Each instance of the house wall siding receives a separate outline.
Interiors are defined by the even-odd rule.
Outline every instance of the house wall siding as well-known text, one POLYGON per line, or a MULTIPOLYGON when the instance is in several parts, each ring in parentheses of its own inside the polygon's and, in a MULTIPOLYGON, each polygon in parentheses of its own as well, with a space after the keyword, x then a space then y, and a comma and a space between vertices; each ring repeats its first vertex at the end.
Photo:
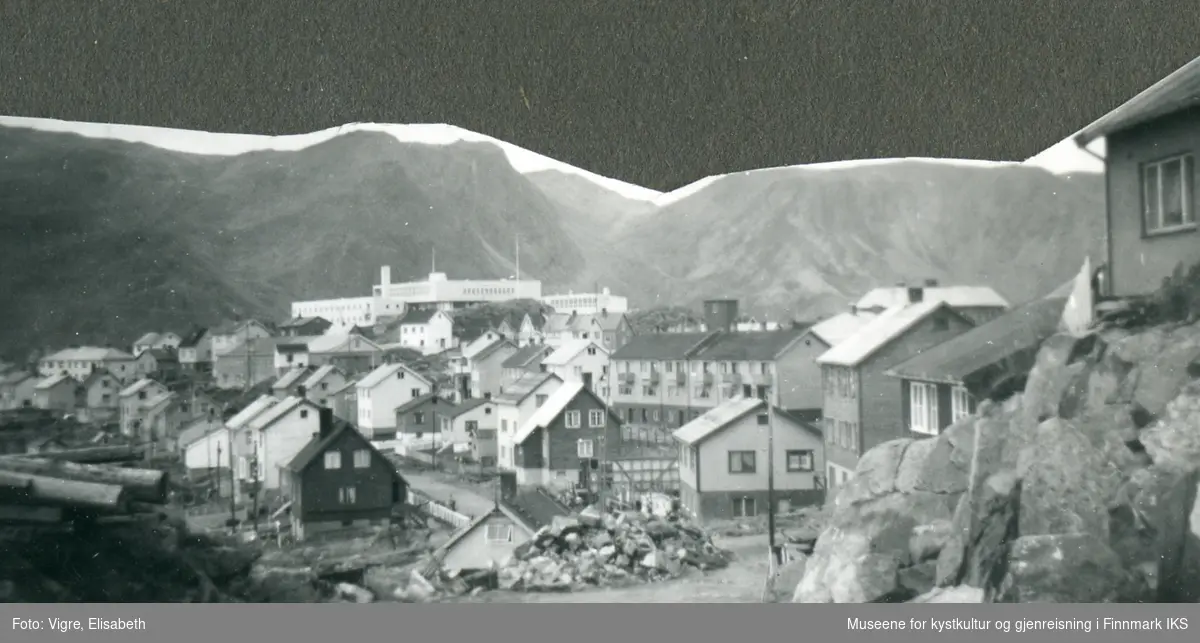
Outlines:
POLYGON ((473 529, 445 552, 442 565, 446 570, 477 569, 488 568, 493 562, 498 565, 511 555, 516 548, 530 539, 532 535, 504 515, 493 515, 473 529), (487 542, 487 525, 503 525, 512 527, 512 542, 501 543, 497 542, 487 542))
MULTIPOLYGON (((731 426, 699 444, 699 463, 703 477, 699 479, 702 493, 766 490, 768 477, 767 445, 768 426, 758 424, 758 413, 750 413, 731 426), (754 473, 738 474, 729 472, 729 451, 752 451, 756 453, 754 473)), ((774 449, 775 488, 779 490, 810 490, 816 488, 815 476, 823 470, 824 454, 820 437, 775 414, 774 449), (814 465, 811 472, 787 472, 786 452, 790 450, 812 450, 814 465)))
POLYGON ((784 409, 821 409, 823 405, 822 374, 821 367, 815 360, 830 348, 828 344, 810 334, 801 338, 782 355, 776 366, 778 373, 779 393, 777 404, 784 409))
MULTIPOLYGON (((1200 239, 1196 229, 1160 236, 1144 237, 1142 194, 1140 174, 1143 163, 1185 153, 1193 153, 1193 163, 1200 161, 1200 109, 1193 109, 1108 137, 1106 154, 1106 172, 1108 215, 1108 258, 1111 294, 1118 296, 1146 294, 1158 290, 1164 277, 1170 276, 1180 262, 1187 267, 1200 261, 1200 239)), ((1200 197, 1200 170, 1193 169, 1192 195, 1200 197)))
MULTIPOLYGON (((365 440, 357 432, 345 431, 329 450, 338 450, 341 454, 341 468, 329 470, 324 468, 324 452, 318 455, 315 461, 300 474, 292 474, 293 484, 300 488, 298 512, 302 521, 341 521, 367 519, 389 516, 394 503, 393 490, 394 471, 391 464, 378 453, 371 449, 370 467, 358 470, 354 466, 354 451, 368 448, 365 440), (356 486, 356 502, 351 505, 340 503, 340 490, 347 486, 356 486)), ((399 491, 400 499, 406 498, 407 491, 401 483, 399 491)))
POLYGON ((549 444, 546 468, 552 471, 566 471, 579 470, 580 464, 577 448, 577 440, 593 440, 594 458, 602 459, 604 445, 613 450, 619 447, 621 436, 620 426, 612 415, 606 412, 603 427, 592 428, 589 421, 589 410, 605 410, 604 404, 582 390, 566 407, 561 415, 552 422, 549 428, 549 444), (565 419, 567 411, 580 411, 580 428, 566 428, 565 419), (601 437, 606 442, 600 443, 601 437))
POLYGON ((504 384, 504 373, 503 362, 517 352, 516 346, 506 344, 494 350, 482 359, 471 360, 474 372, 478 373, 478 381, 474 383, 472 397, 483 397, 487 394, 497 395, 504 384))
POLYGON ((302 406, 289 412, 263 431, 263 448, 259 456, 259 460, 265 489, 278 489, 281 484, 281 467, 286 466, 305 445, 311 440, 313 435, 318 432, 320 427, 319 412, 315 409, 302 406))

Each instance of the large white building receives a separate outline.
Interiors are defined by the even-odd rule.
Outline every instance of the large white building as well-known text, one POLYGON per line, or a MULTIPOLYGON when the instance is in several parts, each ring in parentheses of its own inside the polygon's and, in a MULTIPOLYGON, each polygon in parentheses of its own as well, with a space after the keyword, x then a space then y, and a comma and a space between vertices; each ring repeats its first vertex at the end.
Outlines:
POLYGON ((348 298, 294 302, 291 306, 291 318, 304 317, 322 317, 333 324, 327 332, 332 333, 344 332, 355 326, 366 326, 374 324, 374 299, 370 297, 354 297, 348 298))
POLYGON ((508 279, 494 280, 449 280, 445 273, 432 272, 425 281, 391 283, 391 271, 389 266, 382 266, 380 283, 373 289, 374 313, 381 316, 400 315, 409 306, 447 310, 483 303, 501 302, 516 299, 542 299, 541 281, 508 279))
POLYGON ((557 312, 568 314, 575 313, 581 315, 599 314, 606 311, 612 313, 623 313, 628 312, 628 302, 626 297, 612 295, 609 288, 604 288, 598 293, 575 293, 570 291, 565 294, 549 295, 540 299, 543 303, 552 307, 557 312))

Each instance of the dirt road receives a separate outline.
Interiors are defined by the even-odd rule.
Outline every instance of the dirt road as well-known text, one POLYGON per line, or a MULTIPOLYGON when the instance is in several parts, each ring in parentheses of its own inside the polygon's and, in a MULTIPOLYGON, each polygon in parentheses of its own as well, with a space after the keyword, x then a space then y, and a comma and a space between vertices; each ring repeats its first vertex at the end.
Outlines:
POLYGON ((399 471, 411 488, 424 493, 440 503, 444 504, 452 498, 456 503, 458 512, 472 516, 478 516, 488 512, 494 507, 495 503, 494 499, 487 497, 480 492, 445 482, 439 479, 436 473, 429 473, 406 470, 399 471))

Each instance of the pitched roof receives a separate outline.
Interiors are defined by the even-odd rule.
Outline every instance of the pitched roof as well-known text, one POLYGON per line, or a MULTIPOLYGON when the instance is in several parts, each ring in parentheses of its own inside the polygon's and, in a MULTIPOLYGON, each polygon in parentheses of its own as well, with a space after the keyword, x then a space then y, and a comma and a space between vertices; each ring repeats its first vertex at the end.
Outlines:
MULTIPOLYGON (((934 287, 922 287, 923 302, 936 301, 943 301, 952 307, 1000 307, 1007 308, 1009 304, 1000 294, 990 287, 984 286, 938 286, 934 287)), ((859 309, 866 310, 877 308, 885 309, 909 304, 908 287, 885 287, 873 289, 861 298, 856 305, 859 309)))
POLYGON ((107 347, 83 346, 64 349, 56 352, 42 359, 42 361, 82 361, 86 362, 133 359, 132 355, 127 352, 118 349, 107 347))
POLYGON ((625 318, 625 313, 601 312, 591 315, 593 323, 597 325, 604 331, 614 331, 618 329, 625 318))
POLYGON ((126 397, 140 392, 157 383, 153 380, 149 378, 141 378, 125 388, 118 393, 118 397, 126 397))
POLYGON ((221 353, 221 357, 232 357, 236 356, 243 357, 248 354, 253 355, 259 355, 272 354, 276 352, 276 348, 279 344, 300 339, 292 337, 265 337, 261 338, 252 338, 249 342, 241 341, 236 345, 225 352, 221 353))
POLYGON ((830 349, 817 358, 817 363, 825 365, 856 366, 938 310, 952 311, 948 304, 939 300, 927 300, 916 304, 896 306, 883 312, 853 335, 830 349))
POLYGON ((69 375, 60 373, 61 374, 52 375, 42 379, 34 386, 35 390, 46 390, 54 387, 66 381, 74 381, 69 375))
POLYGON ((323 322, 328 325, 332 323, 322 317, 316 316, 304 317, 306 316, 297 316, 279 324, 278 326, 280 329, 289 328, 300 328, 316 322, 323 322))
POLYGON ((254 319, 249 319, 244 321, 228 320, 211 329, 213 335, 233 335, 243 331, 250 325, 257 325, 267 329, 266 324, 254 319))
POLYGON ((526 527, 535 531, 551 524, 555 517, 568 516, 572 512, 543 490, 539 488, 528 488, 519 491, 511 497, 501 499, 500 506, 512 514, 519 516, 526 527))
POLYGON ((134 346, 145 345, 151 345, 157 343, 160 339, 159 333, 155 332, 148 332, 133 343, 134 346))
POLYGON ((348 391, 352 391, 356 390, 359 383, 359 381, 349 376, 346 383, 342 386, 329 393, 332 395, 338 395, 348 391))
POLYGON ((307 378, 312 372, 309 367, 294 367, 282 375, 272 386, 272 390, 283 390, 291 387, 301 382, 303 378, 307 378))
POLYGON ((427 324, 440 312, 436 309, 408 309, 399 321, 399 325, 422 325, 427 324))
POLYGON ((470 398, 454 406, 449 414, 450 417, 457 417, 469 411, 485 405, 492 405, 496 404, 493 400, 485 398, 470 398))
POLYGON ((406 372, 411 376, 428 385, 432 385, 429 381, 418 373, 403 363, 390 363, 381 365, 359 380, 357 384, 357 388, 373 388, 389 378, 402 371, 406 372))
POLYGON ((0 376, 0 385, 16 385, 34 377, 32 374, 24 371, 14 371, 0 376))
POLYGON ((545 356, 554 350, 548 346, 540 344, 530 344, 521 348, 502 362, 502 368, 518 369, 523 368, 530 368, 541 363, 545 356))
POLYGON ((784 329, 769 331, 743 332, 726 332, 716 335, 714 339, 692 355, 693 359, 716 361, 773 361, 786 349, 807 333, 807 327, 790 327, 784 329))
POLYGON ((335 365, 327 364, 318 368, 309 375, 302 385, 307 389, 312 389, 324 379, 330 375, 336 372, 340 374, 342 372, 335 365))
POLYGON ((315 404, 304 398, 296 396, 291 396, 273 405, 254 417, 246 424, 247 428, 257 431, 268 429, 278 420, 291 411, 302 406, 307 406, 315 410, 320 410, 315 404))
MULTIPOLYGON (((689 445, 696 445, 715 435, 750 413, 767 410, 766 402, 756 397, 738 397, 724 402, 684 425, 673 433, 674 438, 689 445)), ((821 433, 819 429, 776 407, 774 416, 785 418, 801 429, 819 436, 821 433)))
POLYGON ((263 395, 227 420, 226 426, 234 430, 243 428, 254 418, 279 402, 278 399, 270 395, 263 395))
POLYGON ((1017 308, 951 339, 928 349, 889 370, 887 374, 897 377, 947 383, 959 383, 972 374, 1013 354, 1037 346, 1044 340, 1055 333, 1066 302, 1065 298, 1057 297, 1036 300, 1017 308))
POLYGON ((547 372, 531 372, 522 374, 517 380, 502 387, 501 392, 493 397, 494 402, 510 404, 518 404, 532 394, 547 381, 552 378, 562 380, 558 376, 547 372))
POLYGON ((198 345, 208 333, 208 329, 203 327, 199 327, 191 330, 181 339, 180 348, 191 348, 198 345))
POLYGON ((487 344, 473 353, 469 358, 473 360, 479 360, 484 359, 507 345, 515 350, 517 347, 515 343, 503 337, 501 337, 496 340, 487 344))
POLYGON ((180 432, 177 439, 177 443, 181 448, 186 447, 210 435, 226 430, 224 426, 219 422, 213 421, 203 417, 195 419, 187 424, 180 432))
POLYGON ((145 353, 151 355, 158 362, 167 362, 178 361, 177 353, 171 350, 159 348, 153 348, 145 351, 145 353))
POLYGON ((546 400, 515 433, 513 438, 514 444, 522 444, 537 428, 545 428, 558 417, 572 400, 585 388, 581 382, 566 382, 553 393, 546 400))
POLYGON ((395 413, 402 414, 421 407, 428 403, 432 402, 440 406, 443 405, 448 409, 453 410, 456 405, 451 401, 444 398, 440 398, 438 394, 434 393, 428 393, 419 396, 400 406, 395 409, 395 413))
POLYGON ((650 333, 635 335, 623 346, 610 355, 613 360, 686 360, 706 340, 716 334, 707 332, 695 333, 650 333))
MULTIPOLYGON (((347 431, 357 431, 352 424, 335 416, 332 420, 333 424, 328 434, 324 436, 313 436, 284 467, 294 472, 302 472, 312 464, 318 461, 318 457, 347 431)), ((360 441, 375 455, 386 460, 386 456, 368 439, 362 437, 360 441)), ((387 467, 394 479, 405 482, 403 476, 393 467, 387 467)))
POLYGON ((856 333, 864 326, 876 317, 875 313, 859 311, 857 312, 844 312, 819 322, 810 328, 811 332, 831 347, 835 346, 856 333))
POLYGON ((104 369, 97 369, 92 372, 81 382, 83 386, 87 387, 106 378, 116 380, 116 377, 108 371, 104 369))
POLYGON ((560 366, 568 364, 573 358, 590 346, 594 346, 607 354, 607 351, 593 341, 580 339, 581 340, 569 340, 565 341, 556 349, 542 360, 542 363, 551 366, 560 366))
POLYGON ((1200 58, 1196 58, 1084 128, 1075 137, 1078 142, 1085 145, 1097 139, 1128 128, 1200 105, 1200 58))
POLYGON ((308 341, 308 351, 315 354, 326 353, 358 352, 363 353, 382 352, 383 348, 376 342, 364 336, 347 333, 343 334, 329 334, 313 338, 308 341))

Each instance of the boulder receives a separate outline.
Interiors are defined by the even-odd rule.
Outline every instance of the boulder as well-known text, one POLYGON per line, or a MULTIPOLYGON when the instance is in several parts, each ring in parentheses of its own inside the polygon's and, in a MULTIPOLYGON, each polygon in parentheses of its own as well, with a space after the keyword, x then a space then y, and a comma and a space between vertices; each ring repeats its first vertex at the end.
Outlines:
POLYGON ((1178 396, 1166 405, 1163 415, 1154 423, 1141 432, 1140 441, 1154 463, 1160 466, 1185 471, 1195 468, 1200 461, 1200 381, 1193 381, 1185 385, 1178 396))
POLYGON ((982 589, 964 585, 953 587, 941 587, 935 588, 924 594, 909 601, 911 603, 955 603, 964 604, 984 602, 984 593, 982 589))
POLYGON ((1114 551, 1097 535, 1086 533, 1023 535, 1012 543, 1006 575, 998 585, 985 587, 985 596, 996 602, 1080 603, 1112 603, 1131 597, 1126 593, 1131 587, 1131 577, 1114 551))

